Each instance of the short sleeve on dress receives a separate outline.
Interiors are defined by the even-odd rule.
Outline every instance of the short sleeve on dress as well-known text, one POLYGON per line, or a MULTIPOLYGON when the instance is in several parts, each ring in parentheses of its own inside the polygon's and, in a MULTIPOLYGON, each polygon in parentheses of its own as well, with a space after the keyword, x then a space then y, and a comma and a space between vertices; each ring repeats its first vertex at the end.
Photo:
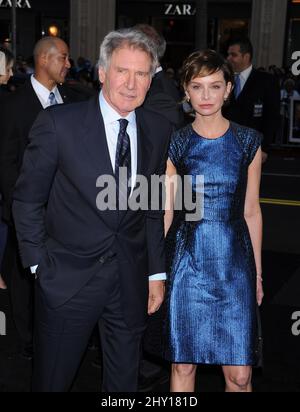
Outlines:
POLYGON ((168 154, 168 156, 175 167, 177 167, 181 160, 186 148, 189 141, 190 133, 190 131, 188 127, 184 128, 174 132, 171 137, 170 142, 168 154))
POLYGON ((257 131, 252 129, 248 129, 248 135, 247 148, 248 160, 248 164, 250 165, 254 158, 262 142, 262 134, 257 131))

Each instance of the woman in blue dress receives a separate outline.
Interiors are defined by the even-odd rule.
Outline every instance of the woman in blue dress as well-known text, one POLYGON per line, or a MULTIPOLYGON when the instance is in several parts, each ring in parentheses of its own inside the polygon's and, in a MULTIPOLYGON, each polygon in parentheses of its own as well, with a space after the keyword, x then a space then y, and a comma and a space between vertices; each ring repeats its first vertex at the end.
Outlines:
MULTIPOLYGON (((261 304, 263 296, 261 263, 262 219, 259 201, 259 193, 261 169, 261 135, 253 130, 230 122, 222 116, 222 108, 233 88, 233 71, 225 59, 212 50, 192 53, 185 62, 183 69, 183 85, 187 98, 195 112, 195 119, 193 123, 174 133, 171 139, 166 175, 170 178, 167 187, 168 206, 165 215, 165 229, 173 238, 173 245, 166 303, 167 310, 164 357, 172 362, 171 392, 189 392, 194 391, 197 364, 222 365, 227 392, 251 392, 252 366, 256 363, 255 348, 257 326, 256 315, 256 306, 261 304), (179 187, 173 180, 174 176, 187 176, 191 176, 194 196, 199 188, 195 182, 195 176, 204 176, 204 187, 202 201, 203 216, 197 222, 184 219, 174 229, 172 225, 175 197, 179 187)), ((196 207, 201 207, 199 200, 196 207)))

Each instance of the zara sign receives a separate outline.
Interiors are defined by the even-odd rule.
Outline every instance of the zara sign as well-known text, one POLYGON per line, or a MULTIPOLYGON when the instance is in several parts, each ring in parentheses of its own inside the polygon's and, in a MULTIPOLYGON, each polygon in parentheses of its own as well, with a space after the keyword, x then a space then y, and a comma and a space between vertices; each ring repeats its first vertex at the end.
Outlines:
MULTIPOLYGON (((21 8, 31 8, 31 4, 30 4, 29 0, 17 0, 16 3, 16 7, 21 8)), ((0 7, 5 8, 12 7, 13 0, 0 0, 0 7)))
POLYGON ((182 16, 192 16, 196 14, 196 9, 195 5, 189 4, 180 4, 168 3, 166 4, 165 5, 165 15, 170 16, 177 16, 175 15, 182 16))

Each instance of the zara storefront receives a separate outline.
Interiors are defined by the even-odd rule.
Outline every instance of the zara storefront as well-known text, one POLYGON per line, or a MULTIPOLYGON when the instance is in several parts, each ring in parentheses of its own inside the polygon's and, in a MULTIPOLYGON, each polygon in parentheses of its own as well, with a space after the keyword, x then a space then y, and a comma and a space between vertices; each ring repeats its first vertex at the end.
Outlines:
MULTIPOLYGON (((44 35, 57 35, 63 38, 70 44, 72 57, 84 56, 95 62, 98 58, 99 45, 106 33, 112 29, 131 26, 137 23, 145 22, 153 25, 165 35, 168 45, 167 62, 174 67, 191 51, 198 47, 199 41, 199 33, 205 18, 205 35, 208 46, 225 53, 227 39, 234 33, 248 34, 251 38, 254 45, 254 59, 256 65, 267 67, 272 64, 282 66, 287 58, 287 46, 289 31, 297 32, 298 19, 289 24, 290 3, 297 4, 291 0, 180 0, 173 1, 159 0, 17 0, 17 53, 26 57, 31 55, 34 43, 44 35), (206 2, 207 8, 202 7, 206 2)), ((11 35, 11 0, 0 0, 0 43, 11 35)))

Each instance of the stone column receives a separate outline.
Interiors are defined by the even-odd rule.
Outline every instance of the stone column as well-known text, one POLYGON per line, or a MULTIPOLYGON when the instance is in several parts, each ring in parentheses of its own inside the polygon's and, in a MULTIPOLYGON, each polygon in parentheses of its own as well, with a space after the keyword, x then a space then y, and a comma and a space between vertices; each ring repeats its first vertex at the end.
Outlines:
POLYGON ((256 67, 267 67, 274 64, 280 67, 283 65, 285 33, 286 27, 287 5, 288 0, 252 0, 252 9, 251 32, 250 36, 254 49, 254 63, 256 67))
POLYGON ((108 32, 115 29, 116 11, 116 0, 70 0, 70 48, 72 58, 76 59, 81 56, 88 58, 93 64, 97 62, 99 57, 99 47, 103 39, 108 32))

